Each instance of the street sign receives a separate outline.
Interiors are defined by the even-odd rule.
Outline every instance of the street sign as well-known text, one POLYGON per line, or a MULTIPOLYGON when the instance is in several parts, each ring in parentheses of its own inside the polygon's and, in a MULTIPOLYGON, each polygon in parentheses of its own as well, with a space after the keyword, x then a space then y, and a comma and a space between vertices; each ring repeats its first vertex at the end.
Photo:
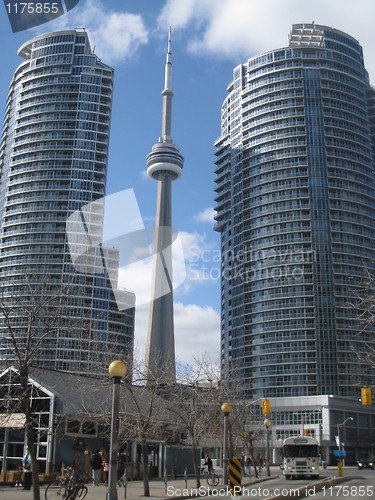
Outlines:
POLYGON ((341 450, 341 453, 340 450, 334 450, 333 453, 335 457, 340 457, 345 458, 346 456, 346 450, 341 450))

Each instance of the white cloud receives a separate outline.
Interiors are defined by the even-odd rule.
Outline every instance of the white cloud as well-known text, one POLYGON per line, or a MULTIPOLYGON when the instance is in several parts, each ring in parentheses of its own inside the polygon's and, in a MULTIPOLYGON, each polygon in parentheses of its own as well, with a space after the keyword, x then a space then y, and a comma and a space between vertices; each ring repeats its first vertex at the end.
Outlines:
MULTIPOLYGON (((156 256, 152 252, 152 247, 147 245, 137 246, 131 249, 131 259, 127 254, 127 245, 120 249, 120 255, 123 250, 125 256, 124 263, 118 270, 118 283, 119 287, 134 290, 136 297, 136 302, 139 306, 150 301, 153 284, 154 262, 156 257, 158 260, 158 277, 157 298, 164 295, 170 291, 170 285, 164 270, 165 263, 162 262, 163 257, 166 258, 168 274, 173 276, 173 289, 183 284, 186 277, 186 268, 182 237, 178 232, 174 236, 171 247, 165 249, 156 256), (168 265, 170 257, 172 255, 172 268, 168 265)), ((135 233, 136 237, 139 233, 135 233)))
POLYGON ((375 2, 371 0, 362 0, 358 6, 350 0, 315 0, 311 2, 295 0, 217 0, 167 0, 158 20, 158 24, 164 28, 167 23, 172 24, 173 28, 183 30, 188 48, 191 52, 245 60, 253 55, 287 45, 287 38, 290 26, 294 23, 309 22, 331 26, 343 31, 358 39, 364 48, 366 66, 375 81, 375 59, 372 51, 375 11, 375 2))
MULTIPOLYGON (((194 304, 185 305, 180 302, 174 303, 174 317, 176 358, 179 363, 192 363, 194 358, 198 358, 205 353, 209 353, 214 357, 219 357, 220 351, 220 315, 216 310, 209 306, 202 306, 194 304)), ((135 345, 138 351, 144 353, 147 339, 148 324, 149 318, 149 307, 144 306, 136 309, 135 345)))
POLYGON ((166 25, 168 24, 172 25, 173 29, 186 27, 192 20, 196 29, 201 27, 201 25, 206 23, 207 19, 209 19, 209 14, 211 10, 215 10, 216 6, 224 0, 216 0, 215 5, 211 5, 213 4, 212 0, 167 0, 159 16, 158 21, 159 27, 164 30, 166 25))
MULTIPOLYGON (((76 26, 85 27, 90 39, 91 47, 95 47, 95 52, 106 64, 113 65, 121 63, 134 56, 140 46, 148 43, 148 32, 144 23, 141 15, 128 13, 123 10, 109 10, 101 0, 88 0, 79 3, 77 7, 73 9, 65 15, 48 24, 52 30, 71 29, 76 26)), ((43 32, 45 32, 45 26, 43 26, 43 32)))
MULTIPOLYGON (((179 362, 191 364, 193 357, 197 357, 206 352, 219 351, 220 339, 220 314, 210 306, 192 304, 184 305, 181 301, 174 304, 175 337, 176 341, 176 355, 179 362)), ((183 284, 174 290, 174 296, 185 295, 194 288, 211 283, 217 283, 217 276, 212 274, 212 269, 216 269, 220 274, 220 253, 213 243, 208 241, 205 233, 178 232, 181 241, 185 260, 184 270, 181 267, 182 263, 181 259, 176 259, 173 263, 173 278, 179 280, 186 269, 186 279, 183 284)), ((136 306, 135 345, 140 352, 144 353, 147 338, 152 269, 152 259, 140 261, 128 267, 125 283, 122 269, 119 270, 122 285, 129 289, 137 289, 136 306)))
POLYGON ((220 277, 221 269, 221 258, 220 251, 214 242, 207 239, 206 233, 199 233, 179 232, 182 242, 185 261, 185 266, 186 278, 183 284, 175 290, 176 295, 184 295, 197 287, 204 285, 217 285, 220 277))
POLYGON ((136 295, 136 305, 145 304, 149 303, 151 295, 152 276, 153 268, 153 257, 145 258, 128 266, 119 268, 118 273, 118 279, 119 287, 134 291, 136 295))
POLYGON ((213 243, 208 241, 206 233, 180 231, 179 234, 182 240, 182 244, 184 252, 185 258, 188 261, 196 261, 201 253, 204 249, 212 249, 214 245, 213 243))
POLYGON ((214 220, 215 211, 212 207, 208 207, 194 217, 194 221, 199 222, 205 223, 207 222, 212 223, 216 222, 214 220))
MULTIPOLYGON (((172 246, 172 269, 174 292, 175 296, 186 295, 193 290, 203 285, 217 285, 220 277, 221 268, 220 259, 220 251, 214 242, 208 241, 206 233, 191 233, 182 231, 177 233, 172 246)), ((137 252, 138 258, 126 259, 129 264, 118 269, 118 284, 120 288, 134 291, 136 295, 136 303, 138 307, 149 302, 151 295, 154 258, 152 254, 152 248, 140 247, 135 247, 132 254, 134 258, 137 252)), ((120 245, 120 256, 122 251, 120 245)), ((166 285, 166 290, 170 288, 166 285)))
POLYGON ((150 178, 147 173, 147 170, 143 169, 142 171, 141 169, 140 175, 140 179, 143 181, 149 181, 150 179, 150 178))
POLYGON ((210 353, 211 355, 219 357, 220 351, 220 315, 216 310, 209 306, 203 307, 193 304, 185 305, 178 301, 174 306, 176 357, 179 362, 186 363, 191 363, 193 358, 199 357, 205 353, 210 353))

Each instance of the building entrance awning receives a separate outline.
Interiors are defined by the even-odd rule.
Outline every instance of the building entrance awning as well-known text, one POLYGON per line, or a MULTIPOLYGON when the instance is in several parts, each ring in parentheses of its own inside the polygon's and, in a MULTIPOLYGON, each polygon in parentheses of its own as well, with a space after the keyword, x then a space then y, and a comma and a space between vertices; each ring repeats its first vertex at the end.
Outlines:
POLYGON ((19 429, 23 428, 25 425, 25 415, 21 413, 17 413, 9 414, 0 413, 0 428, 19 429))

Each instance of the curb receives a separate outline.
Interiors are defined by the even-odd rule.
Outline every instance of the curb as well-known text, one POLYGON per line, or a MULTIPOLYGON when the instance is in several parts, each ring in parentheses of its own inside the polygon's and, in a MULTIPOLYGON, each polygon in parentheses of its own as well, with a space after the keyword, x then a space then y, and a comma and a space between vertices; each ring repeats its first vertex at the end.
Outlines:
POLYGON ((342 477, 332 476, 322 480, 308 484, 297 489, 288 488, 293 491, 288 495, 279 495, 270 497, 264 500, 292 499, 301 498, 306 498, 308 490, 312 489, 316 492, 322 490, 324 486, 332 486, 347 481, 351 479, 350 477, 342 477))

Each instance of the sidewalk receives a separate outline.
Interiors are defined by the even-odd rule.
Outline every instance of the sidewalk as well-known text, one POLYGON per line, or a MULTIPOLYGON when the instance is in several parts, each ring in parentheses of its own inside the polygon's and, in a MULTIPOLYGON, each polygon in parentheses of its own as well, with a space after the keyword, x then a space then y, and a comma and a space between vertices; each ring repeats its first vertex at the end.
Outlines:
MULTIPOLYGON (((155 479, 150 482, 150 497, 146 498, 161 500, 160 499, 172 498, 174 496, 186 498, 193 495, 184 494, 183 491, 186 487, 185 479, 168 480, 167 487, 167 491, 163 480, 155 479)), ((32 491, 23 491, 22 487, 0 486, 0 498, 6 500, 28 500, 32 499, 32 491)), ((146 497, 143 496, 143 481, 129 481, 127 487, 126 496, 127 500, 145 500, 146 497)), ((88 500, 106 500, 107 487, 101 484, 97 488, 88 483, 88 493, 85 498, 88 500)), ((244 478, 243 484, 251 484, 269 479, 271 479, 264 476, 257 479, 248 477, 244 478)), ((226 488, 221 484, 213 488, 208 486, 204 477, 201 477, 201 487, 207 492, 208 488, 216 490, 226 488)), ((187 479, 187 487, 189 491, 196 489, 196 483, 194 478, 187 479)), ((125 488, 119 486, 117 489, 118 500, 125 499, 125 488)), ((41 500, 44 500, 45 486, 41 486, 41 500)))

